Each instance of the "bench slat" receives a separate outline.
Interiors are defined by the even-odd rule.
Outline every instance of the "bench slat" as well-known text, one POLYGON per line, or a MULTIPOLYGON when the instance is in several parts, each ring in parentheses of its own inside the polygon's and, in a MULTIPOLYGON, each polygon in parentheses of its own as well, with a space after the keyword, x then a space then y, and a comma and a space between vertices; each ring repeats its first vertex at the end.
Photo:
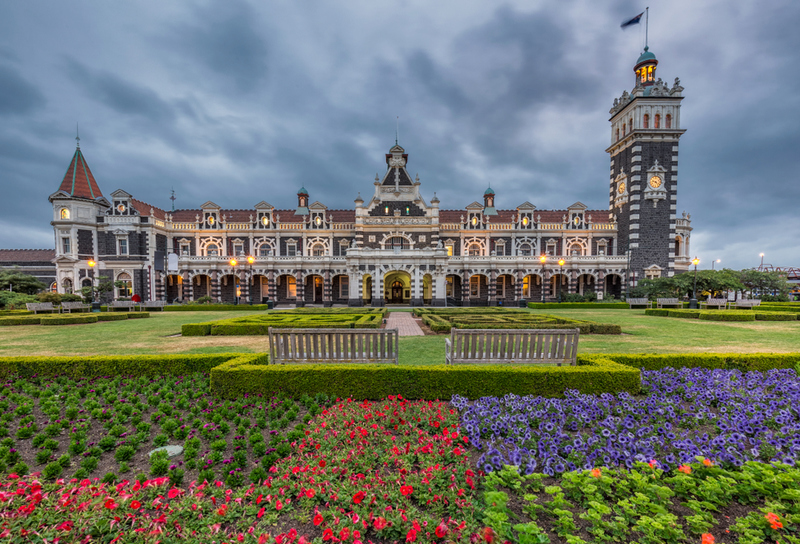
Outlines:
POLYGON ((279 329, 269 328, 271 362, 276 363, 339 362, 366 362, 379 363, 388 362, 397 364, 397 329, 383 330, 317 329, 279 329))
POLYGON ((451 351, 447 364, 474 363, 505 363, 524 364, 531 363, 565 365, 576 365, 578 335, 578 329, 555 329, 499 330, 495 329, 479 330, 453 329, 446 345, 451 351), (463 346, 462 350, 455 350, 454 346, 463 346))

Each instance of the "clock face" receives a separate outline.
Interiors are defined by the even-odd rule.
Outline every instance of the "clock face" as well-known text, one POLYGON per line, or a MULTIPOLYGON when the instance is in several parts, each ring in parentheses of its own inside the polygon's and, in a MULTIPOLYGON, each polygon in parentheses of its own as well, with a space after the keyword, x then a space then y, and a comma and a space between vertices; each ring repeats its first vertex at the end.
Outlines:
POLYGON ((624 182, 622 182, 618 185, 618 189, 617 189, 619 194, 623 194, 625 191, 626 186, 624 182))
POLYGON ((662 184, 662 179, 658 176, 655 176, 655 175, 650 178, 649 183, 651 187, 655 189, 659 188, 662 184))
POLYGON ((117 207, 117 208, 120 213, 124 213, 126 206, 123 204, 119 204, 117 207))

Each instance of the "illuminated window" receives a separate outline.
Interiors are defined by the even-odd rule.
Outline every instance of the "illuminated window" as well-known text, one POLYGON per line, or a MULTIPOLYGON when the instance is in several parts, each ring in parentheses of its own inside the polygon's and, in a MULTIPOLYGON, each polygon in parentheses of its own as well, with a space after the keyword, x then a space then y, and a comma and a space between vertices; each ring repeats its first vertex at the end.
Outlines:
POLYGON ((649 121, 650 119, 649 114, 644 114, 643 119, 643 128, 645 128, 645 129, 649 128, 649 121))
POLYGON ((314 256, 324 256, 325 254, 325 250, 323 245, 318 243, 311 247, 311 255, 314 256))
POLYGON ((209 215, 207 219, 207 221, 209 226, 213 226, 215 223, 215 217, 211 215, 209 215))
POLYGON ((527 216, 522 218, 522 224, 525 228, 526 227, 529 225, 529 219, 527 216))
POLYGON ((527 298, 531 296, 530 293, 530 282, 531 276, 526 276, 523 278, 522 289, 522 294, 523 298, 527 298))
POLYGON ((480 287, 480 277, 476 275, 470 278, 470 296, 475 297, 479 297, 480 287))
POLYGON ((60 212, 60 216, 62 220, 66 220, 70 219, 70 214, 69 209, 65 208, 62 208, 60 212))
POLYGON ((454 279, 451 275, 446 278, 446 296, 449 297, 453 297, 454 295, 454 279))
POLYGON ((670 114, 667 114, 665 117, 665 128, 669 129, 671 126, 672 119, 670 114))
POLYGON ((261 222, 264 227, 270 226, 269 225, 269 219, 266 215, 262 217, 261 222))
POLYGON ((122 297, 129 298, 132 294, 132 285, 131 276, 126 273, 122 273, 117 276, 118 292, 118 297, 122 297))
POLYGON ((660 114, 656 114, 655 116, 654 123, 654 128, 658 129, 659 127, 660 129, 660 124, 661 118, 660 114))
POLYGON ((292 276, 287 276, 287 297, 296 297, 296 278, 292 276))
POLYGON ((385 206, 384 211, 385 209, 385 214, 389 215, 389 206, 387 206, 389 205, 385 206))
POLYGON ((478 220, 477 216, 473 216, 471 220, 471 223, 473 227, 477 226, 478 222, 478 220))
POLYGON ((480 256, 482 255, 482 251, 481 246, 479 243, 473 243, 468 246, 467 250, 467 254, 470 256, 480 256))
POLYGON ((319 228, 322 224, 322 220, 321 216, 317 215, 314 221, 316 226, 319 228))
POLYGON ((452 245, 446 245, 447 253, 448 256, 453 256, 454 246, 452 245))

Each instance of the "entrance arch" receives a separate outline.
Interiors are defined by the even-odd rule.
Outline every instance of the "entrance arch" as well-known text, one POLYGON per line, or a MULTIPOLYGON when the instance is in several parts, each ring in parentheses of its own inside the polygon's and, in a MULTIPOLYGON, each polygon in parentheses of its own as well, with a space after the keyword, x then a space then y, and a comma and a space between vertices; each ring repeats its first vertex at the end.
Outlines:
POLYGON ((423 304, 431 305, 432 301, 432 276, 429 274, 425 274, 423 277, 423 304))
POLYGON ((362 280, 362 289, 363 303, 366 307, 372 303, 373 291, 373 283, 372 276, 368 275, 365 275, 362 280))
POLYGON ((411 296, 411 276, 407 272, 399 271, 388 272, 384 277, 385 295, 386 304, 409 304, 411 296))
POLYGON ((175 274, 171 274, 167 276, 166 289, 166 299, 171 302, 177 299, 183 299, 183 279, 181 275, 175 274))
POLYGON ((277 282, 277 292, 276 297, 278 303, 291 303, 296 302, 297 294, 297 282, 295 276, 287 274, 278 275, 277 282))
POLYGON ((205 274, 198 274, 193 277, 191 281, 192 283, 194 300, 211 295, 211 278, 205 274))
POLYGON ((595 277, 591 274, 583 274, 578 277, 578 293, 582 295, 590 295, 595 293, 595 277))
POLYGON ((322 275, 312 274, 305 277, 305 290, 304 294, 305 302, 308 303, 320 304, 323 302, 324 282, 322 275))
POLYGON ((610 295, 617 299, 621 298, 623 283, 622 276, 615 274, 608 274, 605 278, 605 289, 604 289, 606 297, 610 295))

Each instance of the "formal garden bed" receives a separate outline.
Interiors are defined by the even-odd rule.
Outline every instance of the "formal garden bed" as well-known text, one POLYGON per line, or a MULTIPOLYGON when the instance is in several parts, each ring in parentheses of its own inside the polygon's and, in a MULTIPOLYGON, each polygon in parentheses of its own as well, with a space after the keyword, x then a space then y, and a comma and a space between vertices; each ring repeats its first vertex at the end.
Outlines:
POLYGON ((185 324, 181 327, 181 335, 186 336, 198 336, 267 335, 270 327, 279 328, 346 328, 375 329, 380 328, 388 310, 382 309, 353 309, 301 308, 297 309, 277 311, 262 315, 252 315, 238 318, 219 320, 209 322, 185 324))
POLYGON ((726 321, 730 322, 755 321, 797 321, 800 314, 796 312, 786 311, 765 311, 756 307, 755 309, 741 310, 711 310, 689 309, 645 309, 645 315, 663 317, 668 317, 690 319, 696 319, 708 321, 726 321))
POLYGON ((500 308, 414 308, 414 315, 421 317, 422 321, 431 331, 439 333, 449 333, 452 328, 465 329, 544 329, 577 328, 584 334, 622 334, 620 325, 602 323, 530 312, 529 311, 500 308))
POLYGON ((130 319, 135 319, 150 318, 149 312, 136 311, 136 312, 94 313, 56 314, 24 315, 0 317, 0 326, 38 325, 49 326, 84 324, 112 321, 118 321, 130 319))
POLYGON ((223 400, 210 395, 207 374, 195 373, 180 376, 68 378, 63 376, 8 376, 0 397, 0 460, 7 475, 0 485, 0 535, 20 539, 60 540, 147 542, 181 540, 196 542, 466 542, 575 543, 613 541, 650 543, 727 542, 796 542, 795 532, 800 523, 800 470, 793 468, 800 448, 800 381, 795 370, 785 368, 758 372, 723 369, 642 370, 642 394, 566 395, 562 398, 502 396, 469 401, 457 396, 450 402, 410 401, 394 396, 376 402, 304 397, 292 400, 280 395, 223 400), (165 444, 183 445, 185 451, 172 458, 146 455, 149 450, 165 444))

